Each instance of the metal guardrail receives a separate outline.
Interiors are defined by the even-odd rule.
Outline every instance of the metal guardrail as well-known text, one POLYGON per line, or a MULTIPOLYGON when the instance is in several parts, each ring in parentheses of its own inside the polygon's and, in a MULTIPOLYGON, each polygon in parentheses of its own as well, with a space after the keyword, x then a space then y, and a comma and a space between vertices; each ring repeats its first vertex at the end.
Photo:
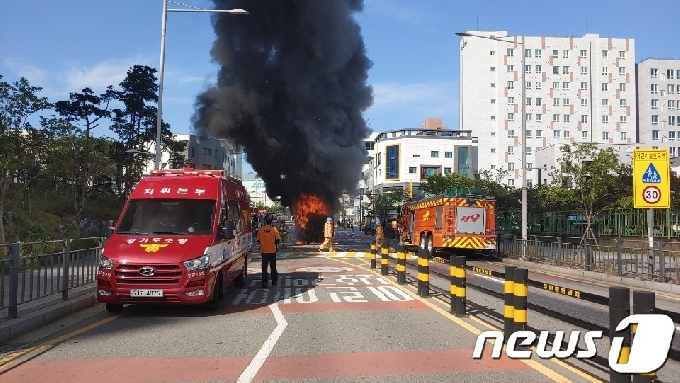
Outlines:
POLYGON ((527 241, 515 237, 511 238, 501 237, 499 241, 499 254, 505 257, 513 259, 522 259, 523 253, 525 261, 598 272, 621 277, 631 277, 663 283, 680 284, 680 250, 675 250, 680 243, 676 242, 653 241, 650 246, 649 241, 615 238, 612 245, 600 245, 581 243, 581 238, 569 238, 529 236, 527 241))
POLYGON ((7 309, 9 319, 17 318, 19 306, 52 295, 61 294, 61 301, 68 301, 70 290, 86 285, 95 281, 99 259, 105 239, 100 237, 57 240, 53 241, 0 244, 0 254, 9 254, 8 258, 0 259, 0 309, 7 309))

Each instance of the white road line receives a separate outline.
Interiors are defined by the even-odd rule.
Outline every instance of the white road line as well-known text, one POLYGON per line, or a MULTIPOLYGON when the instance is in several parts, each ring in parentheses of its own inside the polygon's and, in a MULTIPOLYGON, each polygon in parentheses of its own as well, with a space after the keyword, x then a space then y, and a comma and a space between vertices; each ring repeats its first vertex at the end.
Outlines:
POLYGON ((239 383, 251 383, 260 369, 261 368, 288 324, 280 310, 277 303, 271 303, 269 306, 277 322, 277 326, 269 336, 261 348, 253 359, 239 377, 237 381, 239 383))
POLYGON ((479 274, 475 273, 476 275, 474 276, 484 278, 488 280, 490 280, 499 283, 504 284, 504 280, 502 280, 492 277, 483 274, 479 274))

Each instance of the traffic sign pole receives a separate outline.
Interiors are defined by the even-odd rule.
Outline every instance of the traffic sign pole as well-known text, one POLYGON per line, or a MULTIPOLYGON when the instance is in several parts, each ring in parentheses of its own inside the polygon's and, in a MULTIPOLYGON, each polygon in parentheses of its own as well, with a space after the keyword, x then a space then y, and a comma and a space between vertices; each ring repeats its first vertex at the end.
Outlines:
POLYGON ((654 220, 654 209, 651 208, 647 210, 648 241, 648 271, 650 276, 652 276, 654 272, 655 257, 654 256, 654 240, 653 236, 654 234, 653 230, 654 220))

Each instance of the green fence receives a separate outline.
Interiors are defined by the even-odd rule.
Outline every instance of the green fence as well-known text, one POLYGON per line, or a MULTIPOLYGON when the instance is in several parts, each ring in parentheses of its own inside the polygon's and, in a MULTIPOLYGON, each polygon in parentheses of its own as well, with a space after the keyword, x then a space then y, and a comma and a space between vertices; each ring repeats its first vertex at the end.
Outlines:
MULTIPOLYGON (((617 209, 603 212, 593 217, 592 228, 596 236, 607 236, 638 237, 647 235, 647 209, 617 209)), ((539 215, 535 214, 528 214, 528 229, 530 234, 562 236, 569 235, 582 235, 586 225, 586 218, 582 211, 557 211, 539 215)), ((654 237, 676 238, 680 237, 680 209, 655 209, 654 220, 654 237)), ((517 234, 521 234, 521 213, 510 213, 499 211, 496 216, 497 232, 517 234)))

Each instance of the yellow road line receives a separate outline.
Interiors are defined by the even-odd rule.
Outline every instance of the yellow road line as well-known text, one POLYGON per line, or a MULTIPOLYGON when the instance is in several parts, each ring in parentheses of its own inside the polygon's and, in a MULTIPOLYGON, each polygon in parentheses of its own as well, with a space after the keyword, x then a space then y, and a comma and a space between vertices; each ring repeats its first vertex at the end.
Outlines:
MULTIPOLYGON (((475 335, 481 334, 481 330, 460 319, 432 303, 414 293, 409 289, 405 289, 400 285, 388 278, 382 278, 392 285, 401 290, 409 295, 455 323, 469 331, 475 335)), ((563 383, 571 382, 570 380, 542 365, 536 361, 528 359, 519 359, 524 363, 531 368, 541 373, 553 381, 563 383)), ((352 265, 354 264, 339 259, 329 258, 335 261, 344 263, 348 265, 352 265)), ((372 270, 363 268, 366 270, 376 275, 381 275, 372 270)), ((365 260, 361 259, 365 264, 369 264, 365 260)), ((488 341, 493 344, 493 339, 488 341)), ((411 289, 414 289, 410 286, 411 289)))
POLYGON ((124 314, 117 314, 115 315, 104 319, 72 332, 65 334, 53 339, 44 342, 38 345, 20 350, 9 354, 2 358, 0 358, 0 373, 11 363, 17 359, 29 353, 34 352, 41 351, 49 347, 54 346, 66 340, 117 319, 124 314))

